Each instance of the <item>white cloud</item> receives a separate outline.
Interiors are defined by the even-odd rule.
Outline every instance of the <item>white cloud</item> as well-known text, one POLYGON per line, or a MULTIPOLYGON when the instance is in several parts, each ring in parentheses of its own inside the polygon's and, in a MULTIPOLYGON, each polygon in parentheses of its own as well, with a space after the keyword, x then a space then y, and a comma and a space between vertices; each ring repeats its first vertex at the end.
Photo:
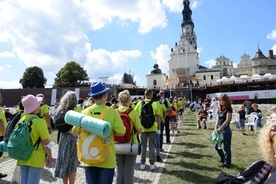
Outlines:
POLYGON ((15 58, 15 54, 12 52, 5 51, 5 52, 0 53, 0 57, 9 58, 15 58))
POLYGON ((5 67, 10 68, 12 67, 12 65, 6 64, 5 67))
POLYGON ((97 49, 99 50, 94 50, 88 53, 87 56, 87 61, 84 65, 84 69, 86 70, 88 74, 91 79, 97 79, 94 77, 98 77, 103 75, 108 77, 120 72, 120 70, 125 70, 124 65, 132 61, 133 61, 142 55, 141 51, 137 50, 122 51, 122 50, 115 52, 110 52, 104 49, 97 49))
MULTIPOLYGON (((88 56, 95 53, 106 64, 112 61, 112 64, 120 67, 126 63, 124 60, 129 57, 127 53, 137 55, 142 54, 137 51, 121 51, 115 52, 109 55, 104 52, 95 51, 91 50, 91 42, 88 37, 88 33, 100 29, 114 21, 125 23, 119 25, 127 26, 133 24, 138 26, 137 31, 142 34, 146 34, 155 28, 163 28, 167 26, 167 18, 159 0, 112 1, 102 0, 103 1, 73 0, 51 0, 45 1, 39 0, 35 1, 29 0, 16 0, 12 1, 0 1, 0 42, 5 43, 11 47, 13 52, 27 67, 36 65, 41 67, 44 72, 57 72, 67 61, 77 61, 81 66, 85 65, 86 60, 92 60, 88 56), (122 58, 112 59, 121 55, 126 56, 122 58)), ((96 69, 99 66, 110 66, 108 65, 103 65, 97 62, 96 69)))
POLYGON ((212 65, 213 67, 216 63, 216 60, 215 59, 211 59, 209 60, 208 60, 204 62, 208 67, 208 68, 212 68, 212 65))
POLYGON ((4 69, 5 68, 0 66, 0 71, 3 71, 4 69))
POLYGON ((165 45, 164 44, 160 45, 160 46, 156 48, 156 52, 155 53, 151 51, 150 54, 151 52, 151 56, 155 61, 156 59, 156 63, 160 66, 159 67, 162 71, 163 73, 167 73, 169 69, 168 68, 168 62, 170 58, 170 49, 168 45, 165 45))
POLYGON ((275 40, 276 38, 276 30, 272 30, 272 32, 268 34, 266 38, 268 39, 275 40))
POLYGON ((276 52, 276 44, 274 45, 273 45, 272 49, 275 56, 276 52))
MULTIPOLYGON (((17 81, 5 82, 7 81, 0 81, 0 90, 2 88, 3 89, 7 89, 18 88, 22 88, 22 85, 17 81)), ((0 69, 1 71, 1 66, 0 69)))

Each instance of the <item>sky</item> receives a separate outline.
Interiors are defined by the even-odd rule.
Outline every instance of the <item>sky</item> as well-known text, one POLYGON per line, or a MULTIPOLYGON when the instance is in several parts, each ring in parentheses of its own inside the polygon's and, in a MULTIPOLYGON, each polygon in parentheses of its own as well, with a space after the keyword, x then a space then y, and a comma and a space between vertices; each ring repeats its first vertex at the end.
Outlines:
MULTIPOLYGON (((51 87, 58 72, 67 62, 74 61, 80 64, 86 71, 91 82, 107 78, 106 84, 118 84, 124 73, 133 74, 137 86, 146 86, 146 77, 153 69, 153 65, 157 63, 162 72, 168 75, 168 61, 170 57, 170 50, 174 47, 175 42, 179 42, 182 31, 181 25, 182 21, 183 0, 95 0, 0 0, 0 89, 23 88, 19 82, 27 67, 36 66, 41 67, 47 80, 46 87, 51 87)), ((273 49, 276 56, 276 0, 190 0, 190 6, 192 10, 192 19, 195 26, 194 30, 196 34, 200 65, 211 68, 217 58, 223 55, 233 61, 235 67, 239 63, 243 54, 249 54, 252 60, 259 46, 265 56, 268 56, 268 50, 273 49)))

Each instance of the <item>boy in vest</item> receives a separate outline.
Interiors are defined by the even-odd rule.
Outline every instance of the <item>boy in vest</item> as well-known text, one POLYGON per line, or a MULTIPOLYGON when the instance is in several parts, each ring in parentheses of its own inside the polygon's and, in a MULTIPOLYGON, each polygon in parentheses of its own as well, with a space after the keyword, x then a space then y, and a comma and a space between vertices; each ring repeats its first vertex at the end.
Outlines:
MULTIPOLYGON (((92 106, 87 108, 81 112, 88 115, 87 111, 90 111, 91 116, 96 118, 99 117, 104 108, 108 108, 107 112, 103 119, 105 121, 109 122, 111 126, 110 136, 108 137, 111 145, 112 145, 112 150, 108 159, 105 161, 96 165, 84 163, 84 167, 86 179, 86 183, 101 184, 103 183, 112 184, 115 168, 116 160, 116 156, 115 158, 116 153, 114 143, 114 134, 121 136, 125 135, 125 128, 118 112, 114 108, 109 108, 105 105, 107 101, 108 97, 108 93, 109 89, 100 82, 94 82, 91 86, 88 95, 92 97, 95 102, 92 106)), ((73 135, 79 135, 80 131, 79 127, 73 127, 73 135)))
MULTIPOLYGON (((155 118, 155 122, 152 127, 148 128, 145 128, 143 127, 141 135, 141 145, 142 149, 141 158, 141 162, 140 169, 143 170, 145 169, 146 165, 145 166, 146 159, 146 155, 147 145, 149 145, 149 154, 150 170, 154 170, 156 168, 155 163, 155 158, 156 160, 155 153, 155 140, 157 135, 157 130, 159 130, 160 125, 160 121, 156 121, 159 119, 160 120, 161 113, 156 102, 152 102, 152 107, 155 118)), ((145 92, 145 98, 144 103, 150 103, 152 100, 153 95, 153 91, 147 89, 145 92)), ((138 112, 139 116, 141 116, 141 112, 143 104, 143 101, 139 101, 134 109, 138 112)))
MULTIPOLYGON (((163 149, 162 150, 163 139, 163 135, 162 137, 164 128, 165 126, 166 142, 166 143, 170 144, 171 143, 170 138, 170 125, 169 123, 170 117, 168 116, 169 112, 167 112, 165 118, 164 117, 164 122, 161 123, 161 134, 160 136, 162 140, 160 141, 161 145, 160 144, 161 148, 161 152, 163 149)), ((169 108, 171 105, 168 99, 165 98, 165 96, 164 91, 160 91, 159 93, 161 97, 160 102, 163 104, 165 104, 166 108, 169 108)))

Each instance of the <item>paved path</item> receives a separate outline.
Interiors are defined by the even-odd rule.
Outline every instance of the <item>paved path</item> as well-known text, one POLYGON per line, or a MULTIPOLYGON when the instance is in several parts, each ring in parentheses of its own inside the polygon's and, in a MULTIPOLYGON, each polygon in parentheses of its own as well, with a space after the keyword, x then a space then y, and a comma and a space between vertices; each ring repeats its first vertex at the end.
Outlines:
MULTIPOLYGON (((155 163, 157 167, 154 171, 150 171, 148 162, 146 164, 147 164, 146 169, 142 171, 140 169, 140 156, 137 157, 134 176, 135 178, 135 183, 139 183, 148 184, 152 183, 157 184, 159 180, 161 174, 166 162, 169 153, 171 148, 172 144, 163 144, 163 146, 164 152, 161 152, 161 156, 163 159, 163 163, 159 163, 157 162, 155 163)), ((0 164, 0 172, 8 174, 9 175, 5 178, 0 179, 0 184, 12 184, 19 180, 19 176, 18 167, 16 167, 16 161, 12 159, 5 162, 1 163, 0 164)), ((57 155, 57 150, 58 146, 56 145, 52 147, 53 164, 49 167, 44 167, 43 169, 43 173, 42 177, 40 181, 40 184, 58 184, 62 183, 62 180, 58 178, 54 177, 55 163, 55 159, 57 155)), ((82 168, 82 165, 77 168, 76 184, 85 184, 85 176, 83 166, 82 168)), ((171 142, 173 143, 175 137, 171 135, 171 142)), ((115 183, 115 180, 112 182, 115 183)), ((116 176, 116 172, 115 170, 115 174, 116 176)), ((147 156, 147 162, 148 158, 147 156)), ((165 141, 165 136, 164 139, 165 141)))

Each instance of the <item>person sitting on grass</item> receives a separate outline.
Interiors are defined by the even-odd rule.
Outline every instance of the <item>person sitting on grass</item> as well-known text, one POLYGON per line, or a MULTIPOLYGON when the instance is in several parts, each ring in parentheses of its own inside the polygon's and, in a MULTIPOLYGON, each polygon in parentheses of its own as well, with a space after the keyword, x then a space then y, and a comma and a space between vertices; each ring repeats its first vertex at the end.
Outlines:
POLYGON ((204 125, 204 129, 206 129, 206 121, 208 116, 208 112, 205 110, 204 109, 203 105, 202 107, 201 105, 200 110, 198 113, 198 118, 197 119, 198 129, 202 128, 201 127, 201 121, 202 121, 204 125))

